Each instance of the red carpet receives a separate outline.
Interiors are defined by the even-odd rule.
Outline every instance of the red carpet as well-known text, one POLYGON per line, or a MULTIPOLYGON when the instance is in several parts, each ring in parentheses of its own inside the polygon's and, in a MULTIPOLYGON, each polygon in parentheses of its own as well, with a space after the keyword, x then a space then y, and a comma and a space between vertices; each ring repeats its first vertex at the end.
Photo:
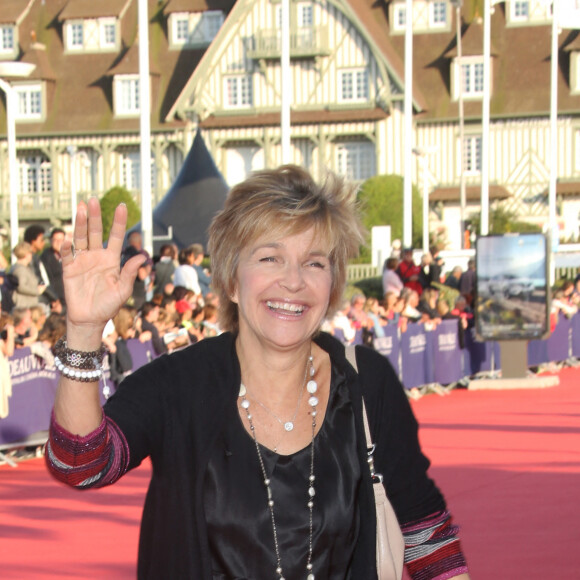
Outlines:
MULTIPOLYGON (((462 537, 473 580, 575 580, 580 578, 580 556, 577 550, 580 516, 580 369, 564 369, 560 374, 561 386, 544 389, 509 391, 455 391, 448 396, 429 395, 412 404, 420 422, 422 443, 433 464, 431 472, 444 492, 456 520, 462 526, 462 537)), ((83 492, 68 489, 53 481, 45 471, 42 458, 21 462, 18 467, 0 466, 0 579, 58 580, 134 579, 139 519, 150 468, 145 466, 129 474, 113 487, 103 490, 83 492)))

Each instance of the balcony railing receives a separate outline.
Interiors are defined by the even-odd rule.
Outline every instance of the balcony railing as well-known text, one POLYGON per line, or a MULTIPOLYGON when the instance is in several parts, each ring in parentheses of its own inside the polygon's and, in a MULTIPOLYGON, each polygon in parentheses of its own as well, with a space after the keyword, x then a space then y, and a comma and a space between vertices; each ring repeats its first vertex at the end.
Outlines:
MULTIPOLYGON (((290 32, 290 58, 313 58, 319 56, 329 55, 330 53, 328 46, 328 35, 326 27, 304 27, 290 32)), ((247 53, 249 58, 258 59, 271 59, 280 58, 281 52, 281 31, 278 29, 267 29, 256 32, 252 39, 247 53)))

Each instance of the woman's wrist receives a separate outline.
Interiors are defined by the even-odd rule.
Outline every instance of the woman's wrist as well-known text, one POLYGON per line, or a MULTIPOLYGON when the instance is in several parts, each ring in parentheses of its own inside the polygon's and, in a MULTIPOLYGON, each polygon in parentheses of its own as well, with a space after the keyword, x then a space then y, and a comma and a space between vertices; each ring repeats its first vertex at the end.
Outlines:
POLYGON ((106 325, 95 325, 91 324, 83 325, 77 325, 67 320, 66 340, 69 348, 82 351, 92 351, 96 350, 100 347, 105 326, 106 325))

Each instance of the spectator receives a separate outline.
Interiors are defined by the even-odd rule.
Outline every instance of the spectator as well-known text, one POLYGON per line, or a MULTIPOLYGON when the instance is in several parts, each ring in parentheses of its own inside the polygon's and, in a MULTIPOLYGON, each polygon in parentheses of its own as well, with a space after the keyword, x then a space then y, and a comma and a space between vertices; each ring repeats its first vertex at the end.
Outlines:
POLYGON ((12 317, 3 311, 0 315, 0 419, 7 417, 9 412, 9 398, 12 394, 12 387, 10 369, 8 358, 12 356, 14 352, 14 342, 15 334, 12 317))
POLYGON ((420 267, 415 264, 413 258, 413 248, 407 248, 403 250, 402 259, 396 271, 405 287, 410 289, 416 291, 419 296, 422 292, 422 287, 419 279, 419 275, 421 271, 420 267))
POLYGON ((154 349, 157 355, 164 354, 174 349, 187 343, 187 337, 181 337, 168 343, 166 343, 163 336, 155 324, 158 320, 160 311, 160 307, 151 302, 146 302, 143 306, 141 312, 141 327, 143 331, 149 331, 151 334, 151 341, 154 349))
POLYGON ((112 346, 109 350, 110 378, 113 383, 117 386, 121 383, 123 379, 131 373, 133 369, 133 360, 127 344, 128 340, 135 337, 135 332, 134 323, 136 315, 136 310, 130 306, 124 305, 113 319, 115 331, 114 335, 116 338, 112 346))
POLYGON ((47 307, 43 304, 38 304, 38 305, 30 307, 32 321, 39 333, 45 325, 47 318, 47 307))
POLYGON ((430 287, 432 282, 431 273, 431 266, 433 262, 432 255, 428 252, 423 254, 421 258, 420 266, 419 281, 423 290, 430 287))
POLYGON ((348 344, 352 343, 356 335, 356 329, 353 325, 351 319, 349 319, 348 315, 351 305, 349 300, 345 300, 332 319, 330 323, 330 331, 333 335, 337 329, 342 332, 345 342, 348 344))
POLYGON ((15 307, 22 307, 26 308, 38 305, 40 296, 44 291, 46 287, 38 282, 31 264, 33 255, 31 246, 26 242, 20 242, 15 247, 13 251, 16 261, 10 272, 18 279, 18 284, 13 293, 12 298, 15 307))
POLYGON ((386 260, 384 265, 382 282, 383 288, 383 294, 390 292, 394 293, 398 297, 404 286, 402 281, 396 271, 400 261, 396 257, 391 257, 386 260))
MULTIPOLYGON (((132 306, 139 311, 146 302, 151 300, 153 284, 151 277, 152 269, 152 261, 150 258, 146 258, 139 268, 138 273, 133 286, 132 299, 132 306)), ((144 251, 143 255, 147 255, 144 251)))
POLYGON ((208 304, 203 307, 203 321, 202 323, 203 327, 204 337, 209 337, 218 336, 221 332, 218 322, 218 310, 216 306, 212 304, 208 304))
POLYGON ((437 304, 439 293, 437 289, 433 288, 426 288, 423 293, 417 306, 417 310, 426 316, 428 320, 436 322, 441 320, 437 311, 437 304))
POLYGON ((462 274, 462 270, 461 266, 455 266, 451 272, 447 276, 445 281, 445 285, 458 291, 459 292, 460 279, 462 274))
POLYGON ((27 227, 22 240, 30 244, 33 253, 32 266, 38 281, 38 284, 49 285, 49 279, 45 268, 41 260, 41 255, 44 249, 45 243, 45 231, 44 227, 38 224, 34 224, 27 227))
POLYGON ((33 343, 37 341, 38 333, 32 322, 32 319, 30 309, 26 307, 16 307, 13 311, 13 321, 15 334, 14 339, 15 348, 21 348, 30 347, 33 343))
POLYGON ((149 254, 143 247, 142 237, 141 233, 137 231, 132 231, 129 235, 127 239, 127 245, 124 249, 121 255, 121 268, 130 258, 139 254, 143 254, 149 259, 152 257, 149 254))
POLYGON ((469 307, 472 307, 475 293, 476 271, 476 264, 475 259, 472 258, 468 260, 468 266, 466 271, 461 274, 459 282, 459 292, 465 299, 469 307))
POLYGON ((388 323, 385 317, 385 311, 377 299, 373 297, 368 297, 364 306, 364 310, 370 323, 370 328, 372 329, 374 337, 380 338, 385 337, 384 328, 388 323))
POLYGON ((64 315, 54 312, 49 314, 43 326, 38 335, 38 341, 42 342, 48 349, 52 350, 60 338, 66 334, 66 320, 64 315))
POLYGON ((64 286, 62 276, 63 272, 62 267, 60 250, 65 237, 65 233, 63 229, 59 228, 54 228, 51 232, 49 241, 50 245, 43 252, 40 259, 45 268, 48 278, 50 290, 55 299, 58 299, 63 306, 65 306, 64 286))
POLYGON ((401 297, 404 301, 404 306, 401 314, 407 321, 416 323, 421 321, 423 317, 422 313, 418 309, 419 301, 420 299, 417 291, 408 288, 402 293, 401 297))
POLYGON ((347 315, 355 329, 361 329, 367 327, 367 319, 368 317, 364 309, 366 299, 364 295, 365 294, 357 293, 351 297, 350 308, 347 315))
POLYGON ((383 303, 383 307, 384 311, 383 318, 386 320, 387 324, 398 324, 401 309, 397 313, 395 306, 399 300, 400 297, 394 292, 386 292, 384 298, 383 303))
POLYGON ((155 275, 155 283, 153 291, 154 294, 169 295, 173 290, 173 276, 176 268, 174 260, 178 257, 172 244, 163 244, 160 249, 160 257, 154 267, 155 275), (167 286, 171 287, 169 291, 167 286))
POLYGON ((444 263, 443 259, 440 254, 440 249, 436 246, 432 246, 430 249, 430 253, 432 257, 432 262, 430 265, 430 285, 433 285, 433 282, 441 283, 442 270, 444 263))
POLYGON ((197 274, 199 287, 203 298, 205 298, 210 291, 211 277, 206 270, 201 266, 204 258, 204 249, 202 244, 194 244, 191 246, 194 256, 193 267, 197 274))
POLYGON ((193 292, 196 296, 201 294, 201 291, 196 271, 193 267, 195 259, 194 251, 191 246, 190 247, 182 249, 179 255, 179 264, 174 273, 174 283, 176 287, 181 286, 193 292))

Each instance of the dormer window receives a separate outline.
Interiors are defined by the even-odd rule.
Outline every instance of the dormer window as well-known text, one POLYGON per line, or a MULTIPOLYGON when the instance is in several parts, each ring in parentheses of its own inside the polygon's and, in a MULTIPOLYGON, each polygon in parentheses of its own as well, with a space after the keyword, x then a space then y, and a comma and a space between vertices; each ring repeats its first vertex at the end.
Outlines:
POLYGON ((447 5, 447 1, 432 1, 429 5, 430 28, 446 28, 448 24, 447 5))
POLYGON ((42 85, 39 83, 29 83, 31 84, 14 85, 14 91, 16 95, 17 106, 16 121, 35 121, 42 120, 43 116, 43 104, 42 85))
POLYGON ((459 71, 458 59, 454 59, 453 63, 452 78, 452 93, 455 100, 459 99, 459 79, 461 79, 462 95, 463 98, 480 98, 483 96, 484 84, 484 69, 483 56, 470 56, 462 58, 461 68, 459 71))
POLYGON ((512 0, 510 3, 510 20, 513 22, 524 22, 528 21, 530 9, 529 5, 529 1, 518 1, 512 0))
POLYGON ((406 5, 403 3, 397 3, 393 5, 393 18, 392 27, 394 31, 405 31, 406 25, 406 5))
POLYGON ((65 22, 65 38, 66 50, 70 52, 95 52, 116 50, 118 43, 118 23, 116 18, 112 17, 105 17, 94 19, 69 20, 65 22))
POLYGON ((213 10, 200 13, 174 13, 170 15, 171 47, 176 48, 206 46, 210 44, 217 34, 224 20, 224 15, 222 11, 213 10))
POLYGON ((0 54, 8 54, 14 52, 15 47, 14 26, 12 25, 2 25, 0 28, 0 54))
POLYGON ((580 51, 570 51, 570 72, 569 76, 570 80, 570 93, 574 95, 580 94, 580 51))
POLYGON ((137 116, 140 112, 139 85, 139 77, 136 73, 135 75, 116 75, 114 78, 114 103, 116 116, 137 116))

